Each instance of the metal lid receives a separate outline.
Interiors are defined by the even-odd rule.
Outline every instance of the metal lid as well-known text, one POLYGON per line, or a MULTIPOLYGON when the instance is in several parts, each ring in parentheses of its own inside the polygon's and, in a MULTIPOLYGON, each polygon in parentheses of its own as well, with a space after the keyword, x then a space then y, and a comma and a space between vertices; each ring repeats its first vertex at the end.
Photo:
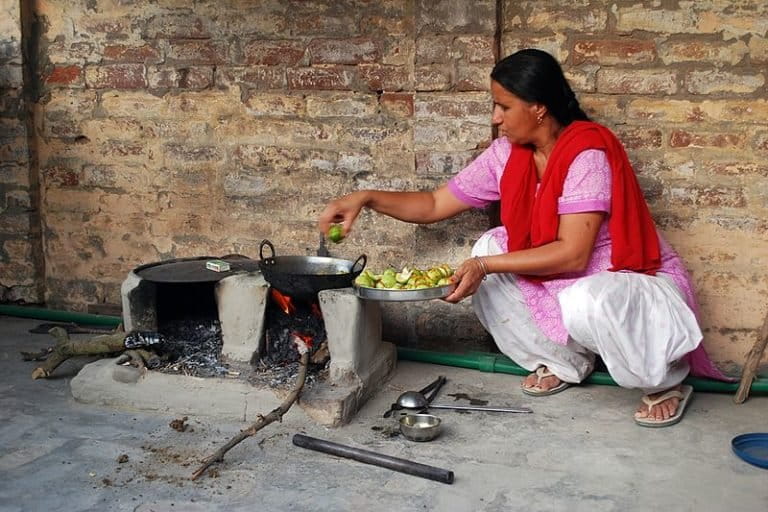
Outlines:
POLYGON ((143 265, 134 269, 134 273, 146 281, 161 283, 184 283, 215 282, 227 277, 238 273, 258 271, 258 261, 245 257, 221 257, 203 256, 201 257, 172 259, 143 265), (206 269, 206 262, 214 259, 222 259, 230 264, 230 270, 221 272, 206 269))

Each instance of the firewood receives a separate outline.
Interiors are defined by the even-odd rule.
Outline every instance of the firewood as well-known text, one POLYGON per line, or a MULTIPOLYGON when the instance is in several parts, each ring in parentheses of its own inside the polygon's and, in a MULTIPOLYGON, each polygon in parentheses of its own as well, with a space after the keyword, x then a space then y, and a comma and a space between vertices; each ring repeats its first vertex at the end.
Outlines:
POLYGON ((54 327, 49 332, 57 341, 50 354, 32 373, 32 379, 48 378, 58 366, 71 357, 107 355, 125 350, 124 341, 127 333, 121 332, 96 336, 85 340, 71 340, 66 330, 60 327, 54 327))
POLYGON ((298 398, 305 382, 308 368, 309 358, 309 350, 302 351, 296 383, 288 396, 280 405, 265 416, 259 415, 254 423, 229 440, 229 441, 213 454, 203 460, 202 465, 191 475, 191 480, 195 480, 206 472, 209 467, 215 463, 223 461, 224 454, 245 439, 254 435, 260 430, 274 421, 281 421, 283 416, 298 398))
POLYGON ((745 362, 739 387, 734 398, 735 403, 740 404, 744 402, 748 397, 751 386, 756 374, 757 368, 762 358, 768 343, 768 313, 767 313, 757 339, 752 348, 748 354, 745 362))

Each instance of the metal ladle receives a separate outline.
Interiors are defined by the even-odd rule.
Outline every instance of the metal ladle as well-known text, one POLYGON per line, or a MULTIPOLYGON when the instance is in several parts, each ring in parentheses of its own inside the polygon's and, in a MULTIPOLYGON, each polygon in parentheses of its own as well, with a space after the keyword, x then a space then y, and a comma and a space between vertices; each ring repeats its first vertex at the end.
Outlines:
POLYGON ((401 394, 397 400, 397 404, 403 408, 410 409, 424 409, 428 408, 435 409, 443 409, 492 412, 525 413, 532 413, 533 411, 528 408, 513 408, 491 407, 473 406, 451 405, 442 405, 430 404, 422 393, 415 391, 408 391, 401 394))

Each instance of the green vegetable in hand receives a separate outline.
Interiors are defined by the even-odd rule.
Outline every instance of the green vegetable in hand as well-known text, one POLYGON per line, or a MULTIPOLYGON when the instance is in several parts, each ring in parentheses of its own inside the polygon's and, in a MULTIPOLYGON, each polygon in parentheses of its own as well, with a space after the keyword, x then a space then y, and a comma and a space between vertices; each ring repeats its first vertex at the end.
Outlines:
POLYGON ((337 243, 341 242, 344 238, 343 229, 340 224, 332 224, 328 230, 327 236, 332 242, 337 243))

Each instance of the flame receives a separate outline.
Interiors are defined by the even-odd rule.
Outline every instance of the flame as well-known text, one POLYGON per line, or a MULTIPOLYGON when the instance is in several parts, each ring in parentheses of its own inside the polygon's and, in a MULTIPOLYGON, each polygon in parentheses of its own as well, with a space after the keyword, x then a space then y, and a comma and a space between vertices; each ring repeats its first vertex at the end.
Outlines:
POLYGON ((292 334, 294 338, 294 344, 295 342, 300 353, 303 353, 311 349, 313 345, 313 336, 310 334, 301 333, 297 332, 293 332, 292 334))
POLYGON ((273 299, 288 316, 294 313, 296 309, 294 305, 290 296, 284 295, 275 289, 273 287, 271 290, 271 295, 273 299))
POLYGON ((312 313, 315 317, 319 318, 323 318, 323 317, 320 306, 315 302, 316 303, 312 303, 311 308, 312 313))

